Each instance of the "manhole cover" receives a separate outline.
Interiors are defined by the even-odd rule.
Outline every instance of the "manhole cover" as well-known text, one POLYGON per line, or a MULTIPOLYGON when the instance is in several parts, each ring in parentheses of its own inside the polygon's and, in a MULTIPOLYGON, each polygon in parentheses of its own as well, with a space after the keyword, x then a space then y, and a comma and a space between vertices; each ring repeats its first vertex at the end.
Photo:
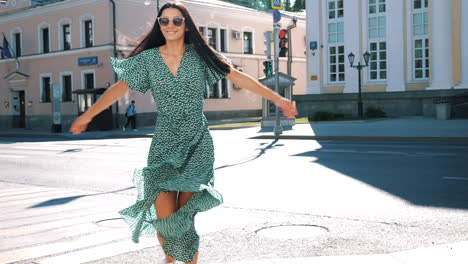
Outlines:
POLYGON ((266 227, 256 231, 256 233, 262 236, 270 238, 279 239, 292 239, 309 238, 319 236, 324 234, 328 232, 328 230, 326 227, 311 225, 284 225, 278 226, 266 227))

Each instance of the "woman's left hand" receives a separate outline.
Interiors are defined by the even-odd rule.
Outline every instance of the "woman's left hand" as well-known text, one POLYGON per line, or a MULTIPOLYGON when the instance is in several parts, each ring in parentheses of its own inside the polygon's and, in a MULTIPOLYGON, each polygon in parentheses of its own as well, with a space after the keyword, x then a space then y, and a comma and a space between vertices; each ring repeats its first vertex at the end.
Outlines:
POLYGON ((291 101, 285 98, 281 98, 281 100, 275 104, 281 109, 281 110, 286 117, 290 118, 294 118, 298 113, 295 105, 294 102, 291 101))

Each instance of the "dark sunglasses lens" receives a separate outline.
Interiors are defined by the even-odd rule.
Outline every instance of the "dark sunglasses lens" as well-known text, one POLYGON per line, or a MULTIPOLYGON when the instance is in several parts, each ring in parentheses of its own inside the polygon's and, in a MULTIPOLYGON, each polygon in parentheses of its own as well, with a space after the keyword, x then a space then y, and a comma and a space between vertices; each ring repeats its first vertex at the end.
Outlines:
POLYGON ((159 20, 158 20, 161 26, 167 26, 169 23, 169 18, 159 18, 159 20))
POLYGON ((175 17, 174 19, 173 17, 173 22, 175 26, 181 26, 184 20, 182 19, 184 18, 179 17, 175 17))

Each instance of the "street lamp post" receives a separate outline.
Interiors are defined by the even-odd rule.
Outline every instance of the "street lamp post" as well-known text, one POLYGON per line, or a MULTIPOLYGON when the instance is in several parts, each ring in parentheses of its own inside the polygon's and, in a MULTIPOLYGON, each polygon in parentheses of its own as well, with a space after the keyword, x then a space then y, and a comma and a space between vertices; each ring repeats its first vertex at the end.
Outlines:
POLYGON ((358 98, 358 114, 360 118, 363 118, 363 105, 362 101, 361 84, 361 69, 368 66, 369 58, 370 60, 370 55, 368 51, 366 51, 363 55, 365 63, 366 64, 361 64, 361 61, 359 60, 357 65, 353 65, 355 57, 355 56, 351 51, 348 56, 349 61, 352 68, 356 68, 358 71, 358 87, 359 91, 358 98))

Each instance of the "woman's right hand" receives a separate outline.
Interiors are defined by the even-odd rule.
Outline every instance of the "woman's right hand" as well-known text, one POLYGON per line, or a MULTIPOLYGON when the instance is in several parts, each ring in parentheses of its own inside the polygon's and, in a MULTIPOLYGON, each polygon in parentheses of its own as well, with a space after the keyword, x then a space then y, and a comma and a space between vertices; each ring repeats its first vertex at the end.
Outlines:
POLYGON ((85 131, 88 125, 91 121, 92 119, 84 117, 84 115, 78 117, 72 124, 69 131, 73 133, 74 134, 79 134, 84 131, 85 131))

